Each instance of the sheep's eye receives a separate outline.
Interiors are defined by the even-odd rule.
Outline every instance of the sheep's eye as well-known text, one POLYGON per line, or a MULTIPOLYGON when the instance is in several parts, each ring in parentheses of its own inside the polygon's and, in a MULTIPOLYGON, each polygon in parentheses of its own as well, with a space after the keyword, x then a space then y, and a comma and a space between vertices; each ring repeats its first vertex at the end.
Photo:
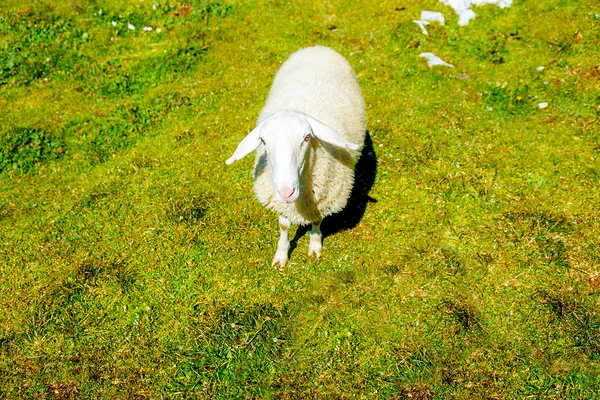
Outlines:
POLYGON ((307 134, 304 138, 304 142, 307 142, 307 144, 310 140, 312 136, 311 134, 307 134))

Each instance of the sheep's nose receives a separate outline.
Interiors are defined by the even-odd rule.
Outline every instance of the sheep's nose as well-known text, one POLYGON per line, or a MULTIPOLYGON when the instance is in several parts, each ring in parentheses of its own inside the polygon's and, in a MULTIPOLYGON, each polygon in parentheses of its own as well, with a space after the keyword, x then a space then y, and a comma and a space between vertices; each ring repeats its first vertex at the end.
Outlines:
POLYGON ((296 189, 294 188, 282 188, 284 189, 280 189, 277 191, 280 196, 285 200, 290 199, 294 194, 296 189))

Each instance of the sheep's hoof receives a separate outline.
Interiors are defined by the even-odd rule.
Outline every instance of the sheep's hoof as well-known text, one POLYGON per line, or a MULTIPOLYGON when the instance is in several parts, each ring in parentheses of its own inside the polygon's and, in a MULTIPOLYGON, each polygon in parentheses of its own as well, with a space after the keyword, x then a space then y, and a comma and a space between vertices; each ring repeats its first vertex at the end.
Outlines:
POLYGON ((318 258, 320 258, 322 251, 322 246, 319 242, 318 246, 310 242, 308 252, 309 256, 315 256, 318 258))
POLYGON ((279 269, 283 269, 287 263, 288 261, 287 252, 283 252, 277 251, 272 262, 272 266, 278 266, 279 269))

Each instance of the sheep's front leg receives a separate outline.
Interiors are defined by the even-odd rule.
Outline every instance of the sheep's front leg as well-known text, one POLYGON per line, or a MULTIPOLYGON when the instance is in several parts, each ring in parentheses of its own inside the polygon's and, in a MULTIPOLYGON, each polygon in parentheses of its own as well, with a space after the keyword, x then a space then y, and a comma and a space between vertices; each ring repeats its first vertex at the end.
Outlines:
POLYGON ((309 255, 315 255, 317 258, 320 257, 322 249, 322 234, 320 228, 321 220, 314 222, 313 221, 311 230, 310 235, 309 252, 308 250, 309 255))
POLYGON ((272 264, 274 266, 279 265, 280 268, 284 268, 288 260, 288 253, 290 245, 288 234, 291 223, 287 218, 281 216, 279 217, 280 235, 276 252, 272 264))

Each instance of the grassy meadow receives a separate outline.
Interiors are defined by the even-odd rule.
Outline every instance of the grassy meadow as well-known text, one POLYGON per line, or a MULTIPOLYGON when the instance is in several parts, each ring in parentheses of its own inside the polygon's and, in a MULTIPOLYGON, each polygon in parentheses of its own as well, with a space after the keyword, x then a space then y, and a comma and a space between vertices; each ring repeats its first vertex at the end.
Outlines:
POLYGON ((73 399, 250 398, 283 399, 600 399, 600 9, 596 0, 515 0, 512 7, 475 6, 476 18, 459 28, 454 10, 434 0, 399 1, 161 0, 3 0, 0 4, 0 398, 73 399), (355 69, 367 104, 369 143, 361 165, 357 195, 342 218, 323 221, 324 247, 321 259, 309 258, 307 229, 292 229, 294 251, 284 271, 270 266, 278 236, 277 216, 262 208, 252 193, 252 156, 229 167, 224 163, 255 122, 279 65, 296 50, 315 43, 332 47, 346 57, 355 69), (448 23, 428 25, 429 38, 413 22, 423 10, 442 11, 448 23), (418 54, 430 51, 456 67, 430 67, 418 54))

